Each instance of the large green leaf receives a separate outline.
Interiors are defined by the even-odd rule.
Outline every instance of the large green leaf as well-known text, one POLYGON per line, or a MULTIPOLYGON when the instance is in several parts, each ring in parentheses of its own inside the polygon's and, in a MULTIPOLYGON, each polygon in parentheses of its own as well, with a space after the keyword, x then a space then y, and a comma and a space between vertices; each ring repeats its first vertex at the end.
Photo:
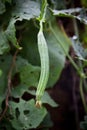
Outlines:
MULTIPOLYGON (((29 86, 21 84, 19 85, 14 88, 13 88, 11 93, 14 98, 21 98, 25 92, 26 92, 34 96, 36 96, 36 94, 35 90, 29 90, 29 86)), ((58 107, 58 105, 51 97, 46 91, 43 96, 41 101, 42 101, 43 104, 48 104, 53 107, 58 107)))
POLYGON ((61 30, 58 26, 55 21, 52 23, 52 25, 50 29, 45 35, 48 45, 50 60, 50 75, 48 83, 48 86, 53 86, 59 78, 62 70, 64 67, 65 63, 65 59, 69 49, 70 43, 69 39, 64 32, 64 31, 61 30), (64 48, 65 49, 65 53, 63 49, 64 48), (64 47, 62 48, 61 45, 62 45, 64 47), (54 34, 55 32, 56 36, 54 34))
MULTIPOLYGON (((28 63, 28 61, 24 59, 23 58, 18 56, 16 62, 15 61, 15 65, 14 69, 12 73, 12 77, 14 78, 15 74, 18 73, 19 73, 21 81, 19 82, 18 87, 12 88, 12 94, 15 98, 17 94, 19 97, 23 95, 25 91, 28 91, 28 88, 32 86, 37 86, 39 76, 40 68, 36 66, 34 66, 28 63), (22 82, 22 86, 21 84, 22 82)), ((6 92, 8 79, 7 79, 9 71, 11 66, 12 60, 12 56, 10 55, 6 56, 8 55, 4 56, 1 56, 0 59, 0 68, 2 71, 2 73, 0 77, 0 108, 2 103, 2 102, 5 98, 6 96, 5 94, 6 92)), ((14 87, 14 84, 13 85, 14 87)))
POLYGON ((36 27, 35 29, 33 22, 31 22, 33 21, 29 22, 29 26, 28 24, 29 28, 27 28, 27 31, 23 33, 23 37, 22 44, 23 49, 21 51, 21 55, 26 59, 30 62, 28 63, 32 63, 34 65, 39 65, 40 67, 40 59, 38 50, 37 41, 37 35, 38 31, 36 27))
POLYGON ((17 17, 16 18, 16 20, 23 20, 24 19, 29 20, 33 18, 38 17, 40 13, 40 7, 39 2, 34 1, 32 0, 33 1, 29 0, 20 0, 22 1, 18 0, 14 0, 15 6, 13 10, 13 16, 17 17))
POLYGON ((29 64, 28 60, 23 58, 24 57, 19 56, 18 55, 16 59, 15 72, 18 73, 22 70, 23 66, 24 67, 28 65, 29 65, 29 64))
POLYGON ((34 100, 27 101, 27 102, 21 99, 19 103, 12 102, 12 101, 10 102, 11 108, 11 113, 10 113, 12 117, 13 118, 9 121, 12 123, 13 128, 15 128, 17 130, 30 129, 35 128, 40 125, 40 124, 43 120, 47 113, 46 109, 43 107, 40 109, 39 109, 35 107, 35 103, 34 100))
POLYGON ((40 71, 40 67, 32 65, 25 59, 19 56, 18 56, 16 61, 15 72, 15 73, 19 73, 20 77, 19 75, 21 84, 23 84, 29 87, 33 86, 36 87, 38 83, 39 75, 40 71))
POLYGON ((16 32, 15 25, 16 21, 26 19, 26 20, 30 20, 30 19, 38 17, 40 13, 40 7, 39 2, 29 0, 25 0, 19 1, 21 0, 16 0, 13 2, 15 5, 15 6, 12 11, 13 18, 11 18, 8 26, 5 32, 6 37, 8 40, 9 41, 15 46, 20 49, 21 49, 19 45, 18 41, 16 37, 16 32))
POLYGON ((21 85, 18 85, 14 88, 12 88, 12 93, 11 91, 12 97, 17 98, 21 98, 25 92, 28 92, 29 86, 23 84, 19 84, 21 85))

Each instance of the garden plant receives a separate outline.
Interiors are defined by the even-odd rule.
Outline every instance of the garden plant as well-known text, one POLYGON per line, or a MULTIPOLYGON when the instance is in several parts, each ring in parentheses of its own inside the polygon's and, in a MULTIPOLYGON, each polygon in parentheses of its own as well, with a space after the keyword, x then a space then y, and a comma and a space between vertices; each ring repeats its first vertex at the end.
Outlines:
POLYGON ((44 130, 49 130, 53 125, 51 118, 51 114, 47 108, 48 107, 55 109, 61 105, 57 102, 50 96, 50 91, 59 80, 66 63, 66 60, 68 60, 76 73, 79 79, 79 93, 85 113, 84 115, 85 119, 78 124, 83 130, 87 130, 87 106, 86 102, 87 86, 87 74, 86 70, 87 64, 87 7, 87 1, 85 0, 80 1, 77 5, 74 4, 75 0, 14 0, 0 0, 0 130, 29 130, 33 129, 44 130), (72 26, 68 29, 72 31, 73 27, 73 34, 71 35, 67 32, 63 22, 68 19, 72 21, 72 26), (80 26, 81 23, 82 29, 80 26), (73 55, 70 54, 73 52, 73 55))

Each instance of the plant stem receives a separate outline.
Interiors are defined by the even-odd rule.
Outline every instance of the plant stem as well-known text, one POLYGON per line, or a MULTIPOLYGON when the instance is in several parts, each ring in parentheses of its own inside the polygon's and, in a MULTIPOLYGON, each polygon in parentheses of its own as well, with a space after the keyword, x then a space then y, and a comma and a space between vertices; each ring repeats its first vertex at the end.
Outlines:
MULTIPOLYGON (((84 109, 87 115, 87 107, 84 94, 83 89, 83 82, 85 87, 86 83, 85 82, 85 78, 81 78, 80 76, 80 93, 82 101, 84 108, 84 109)), ((77 35, 77 40, 79 43, 79 33, 76 19, 73 19, 74 26, 75 32, 76 37, 77 35)), ((81 68, 81 72, 84 73, 83 70, 82 63, 80 59, 79 61, 79 67, 81 68)))
POLYGON ((87 83, 85 78, 83 82, 84 84, 84 88, 87 94, 87 83))
POLYGON ((84 79, 80 78, 80 93, 82 101, 86 114, 87 114, 87 106, 85 100, 83 89, 83 80, 84 79))

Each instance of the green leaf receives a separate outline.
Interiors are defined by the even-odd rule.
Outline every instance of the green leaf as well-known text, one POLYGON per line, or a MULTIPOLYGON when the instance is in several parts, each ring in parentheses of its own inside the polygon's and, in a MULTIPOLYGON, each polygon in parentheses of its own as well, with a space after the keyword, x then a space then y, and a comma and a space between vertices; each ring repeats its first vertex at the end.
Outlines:
POLYGON ((22 84, 17 85, 16 87, 12 88, 12 92, 11 93, 12 97, 17 98, 21 98, 25 92, 28 92, 29 86, 22 84))
POLYGON ((86 9, 78 8, 70 8, 72 9, 58 10, 52 10, 53 14, 53 15, 57 16, 61 17, 59 16, 64 17, 68 17, 75 18, 79 20, 85 24, 87 24, 87 20, 86 9), (77 14, 79 15, 76 15, 77 14))
POLYGON ((19 56, 18 55, 16 59, 15 72, 18 73, 22 70, 23 66, 24 67, 28 65, 30 65, 27 59, 22 58, 24 57, 19 56))
MULTIPOLYGON (((58 107, 58 105, 51 97, 47 92, 44 92, 44 94, 41 100, 42 103, 47 104, 48 104, 53 107, 58 107)), ((37 93, 33 90, 28 90, 27 92, 31 93, 30 94, 35 96, 36 94, 37 93)))
POLYGON ((10 120, 11 124, 12 123, 13 128, 15 128, 17 130, 30 129, 35 128, 40 125, 40 124, 43 120, 47 113, 46 109, 43 107, 40 109, 39 109, 35 107, 35 103, 34 100, 27 101, 27 102, 21 99, 19 103, 12 102, 12 101, 10 102, 11 108, 11 113, 10 113, 13 118, 11 119, 10 120))
POLYGON ((24 92, 28 91, 26 92, 28 92, 29 87, 34 86, 32 87, 36 87, 38 83, 39 78, 40 68, 37 66, 32 65, 25 59, 20 56, 18 56, 16 60, 14 71, 14 75, 17 74, 19 74, 20 80, 20 81, 19 83, 16 87, 12 88, 12 96, 19 98, 24 94, 24 92))
POLYGON ((45 92, 41 100, 43 102, 41 103, 46 103, 53 107, 58 107, 58 105, 50 96, 47 92, 45 92))
POLYGON ((14 0, 15 6, 14 10, 13 8, 13 14, 12 12, 13 16, 17 19, 15 20, 24 20, 22 19, 30 20, 30 19, 38 17, 40 14, 40 6, 39 2, 28 0, 20 0, 22 1, 18 0, 14 0))
POLYGON ((5 11, 5 4, 0 0, 0 15, 4 13, 5 11))
POLYGON ((37 86, 39 77, 40 69, 41 68, 30 65, 26 65, 28 66, 23 67, 21 71, 20 70, 20 75, 21 83, 29 86, 37 86))
POLYGON ((27 32, 23 33, 23 37, 22 46, 23 48, 21 52, 22 57, 23 57, 29 61, 29 63, 31 63, 33 65, 39 66, 38 65, 40 66, 40 60, 37 44, 37 34, 38 32, 37 27, 36 29, 32 21, 28 23, 30 24, 28 26, 30 27, 25 31, 27 32))
POLYGON ((16 37, 16 32, 15 25, 14 25, 16 21, 15 19, 11 19, 7 28, 5 32, 5 34, 9 42, 10 41, 16 48, 21 49, 21 47, 20 47, 16 37))
POLYGON ((72 14, 77 13, 78 13, 83 9, 79 8, 73 8, 69 9, 59 10, 52 10, 53 14, 53 15, 62 16, 72 16, 72 14))
POLYGON ((55 83, 56 83, 59 78, 63 68, 64 68, 66 55, 67 55, 70 45, 70 43, 69 38, 68 38, 63 30, 59 28, 60 27, 56 24, 55 19, 52 23, 50 30, 45 34, 45 35, 48 45, 50 60, 50 74, 48 84, 48 86, 52 87, 54 84, 55 83), (64 47, 65 50, 67 52, 65 53, 63 49, 64 47), (57 40, 54 34, 55 33, 57 37, 57 40), (61 46, 60 47, 60 43, 63 47, 63 48, 61 46))
POLYGON ((25 84, 29 86, 37 86, 39 75, 39 71, 40 71, 39 67, 33 67, 32 65, 28 65, 23 68, 22 69, 20 73, 20 75, 21 83, 25 84))
MULTIPOLYGON (((21 98, 26 91, 28 93, 35 96, 36 94, 35 90, 29 90, 29 86, 21 84, 19 85, 14 88, 13 88, 11 93, 13 97, 17 98, 21 98)), ((58 107, 58 105, 50 96, 47 92, 45 92, 41 100, 43 102, 41 103, 48 104, 52 107, 58 107)))
POLYGON ((5 34, 1 29, 0 31, 0 55, 1 55, 6 52, 8 52, 10 48, 8 42, 7 38, 5 34))

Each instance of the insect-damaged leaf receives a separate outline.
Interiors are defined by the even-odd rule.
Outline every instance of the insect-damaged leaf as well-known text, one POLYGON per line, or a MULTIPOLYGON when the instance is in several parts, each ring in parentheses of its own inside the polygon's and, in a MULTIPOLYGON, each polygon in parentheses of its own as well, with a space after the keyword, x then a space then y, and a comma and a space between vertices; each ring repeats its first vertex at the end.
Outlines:
POLYGON ((67 17, 74 18, 78 20, 79 20, 85 24, 87 24, 87 9, 79 8, 69 8, 71 9, 59 10, 52 10, 53 14, 53 15, 61 17, 67 17))
POLYGON ((23 20, 24 19, 29 20, 33 18, 38 17, 40 13, 40 3, 32 0, 33 1, 29 0, 20 0, 22 1, 18 0, 14 0, 15 8, 14 6, 13 13, 12 12, 13 16, 17 19, 15 20, 23 20))
POLYGON ((27 102, 21 99, 19 103, 12 102, 12 101, 10 102, 11 108, 11 113, 12 119, 10 121, 12 124, 13 128, 15 128, 17 130, 29 129, 36 128, 43 120, 47 113, 46 109, 43 107, 40 109, 39 109, 35 107, 35 103, 33 99, 29 101, 27 101, 27 102))
POLYGON ((19 73, 20 79, 21 84, 23 84, 29 87, 33 86, 36 87, 38 83, 39 76, 40 72, 40 67, 36 66, 33 65, 28 62, 28 60, 21 57, 17 57, 16 64, 16 73, 19 73))

